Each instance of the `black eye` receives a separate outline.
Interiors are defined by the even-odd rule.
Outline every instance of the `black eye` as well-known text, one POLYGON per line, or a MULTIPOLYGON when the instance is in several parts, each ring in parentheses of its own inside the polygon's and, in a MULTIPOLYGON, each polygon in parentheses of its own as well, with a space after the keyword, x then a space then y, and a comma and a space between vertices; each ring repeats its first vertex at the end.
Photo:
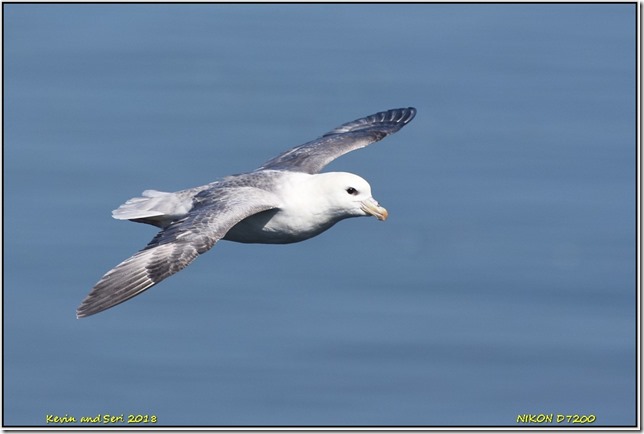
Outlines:
POLYGON ((359 194, 358 193, 358 192, 355 188, 351 187, 348 187, 346 190, 348 194, 355 195, 359 194))

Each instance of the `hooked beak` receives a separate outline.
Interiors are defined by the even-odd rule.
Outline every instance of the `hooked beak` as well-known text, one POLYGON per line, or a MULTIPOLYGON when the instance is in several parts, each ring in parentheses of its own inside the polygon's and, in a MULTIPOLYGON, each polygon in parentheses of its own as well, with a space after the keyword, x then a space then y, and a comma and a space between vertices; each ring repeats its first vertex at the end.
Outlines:
POLYGON ((388 213, 386 209, 378 204, 378 202, 372 198, 368 198, 361 202, 361 208, 364 212, 377 218, 378 220, 383 221, 387 219, 388 213))

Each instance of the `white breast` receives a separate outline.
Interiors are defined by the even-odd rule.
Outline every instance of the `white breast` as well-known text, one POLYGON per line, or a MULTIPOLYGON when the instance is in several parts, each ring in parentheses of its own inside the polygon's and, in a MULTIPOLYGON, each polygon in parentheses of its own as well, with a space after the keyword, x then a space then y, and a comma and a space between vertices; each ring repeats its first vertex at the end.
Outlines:
POLYGON ((328 197, 321 187, 320 179, 321 175, 315 175, 293 172, 280 186, 275 192, 280 198, 282 204, 280 208, 262 212, 247 218, 236 225, 227 233, 224 239, 237 242, 250 243, 284 244, 302 241, 315 236, 328 229, 341 219, 348 217, 337 212, 329 203, 328 197))

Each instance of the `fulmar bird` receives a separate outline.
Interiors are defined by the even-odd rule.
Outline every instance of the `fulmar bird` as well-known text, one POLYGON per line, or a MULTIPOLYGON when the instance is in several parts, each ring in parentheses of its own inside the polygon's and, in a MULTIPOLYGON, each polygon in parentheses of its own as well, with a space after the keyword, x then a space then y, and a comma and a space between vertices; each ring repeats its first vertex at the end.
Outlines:
POLYGON ((372 197, 370 185, 362 178, 354 174, 341 172, 318 173, 329 163, 342 155, 380 140, 398 131, 415 117, 416 110, 410 107, 381 112, 341 125, 317 139, 291 149, 268 161, 255 171, 229 176, 206 185, 172 193, 149 190, 143 191, 142 196, 130 199, 112 213, 114 218, 150 224, 162 228, 147 246, 109 271, 102 277, 77 309, 77 318, 89 316, 110 308, 139 294, 189 265, 197 256, 209 250, 221 239, 245 243, 279 244, 299 242, 318 235, 345 218, 374 215, 378 220, 385 220, 389 213, 372 197))

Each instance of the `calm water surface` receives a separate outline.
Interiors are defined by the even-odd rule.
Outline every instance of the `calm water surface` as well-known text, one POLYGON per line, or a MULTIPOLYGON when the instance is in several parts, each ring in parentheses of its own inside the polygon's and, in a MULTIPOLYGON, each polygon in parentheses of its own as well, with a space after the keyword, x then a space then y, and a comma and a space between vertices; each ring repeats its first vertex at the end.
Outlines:
POLYGON ((156 415, 157 425, 514 425, 521 414, 595 414, 597 426, 635 424, 635 5, 27 5, 5 4, 4 424, 45 425, 47 416, 156 415), (419 114, 409 126, 378 144, 335 161, 327 170, 348 170, 369 179, 375 196, 390 212, 390 220, 352 219, 305 243, 285 246, 244 245, 222 242, 184 271, 135 299, 94 317, 77 321, 74 309, 104 272, 149 242, 155 228, 112 220, 110 211, 145 189, 178 190, 254 168, 281 151, 315 137, 340 124, 377 111, 415 105, 419 114))

